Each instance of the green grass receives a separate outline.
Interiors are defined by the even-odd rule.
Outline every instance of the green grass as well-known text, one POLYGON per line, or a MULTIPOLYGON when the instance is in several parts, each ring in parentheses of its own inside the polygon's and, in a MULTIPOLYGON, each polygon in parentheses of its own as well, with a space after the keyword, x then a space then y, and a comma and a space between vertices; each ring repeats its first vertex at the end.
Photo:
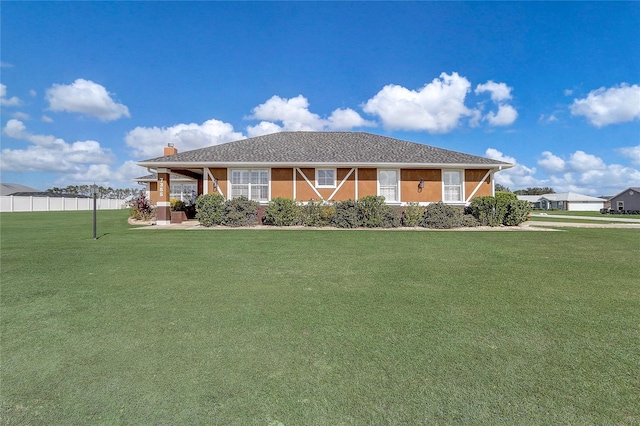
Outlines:
POLYGON ((602 218, 631 219, 640 219, 640 215, 631 215, 609 214, 602 214, 597 211, 571 211, 549 210, 534 210, 531 214, 545 214, 550 215, 573 216, 596 217, 602 218))
POLYGON ((135 230, 126 225, 126 211, 99 212, 98 241, 91 239, 91 212, 1 214, 1 416, 3 424, 236 424, 240 425, 413 424, 638 424, 640 420, 640 293, 638 257, 640 229, 570 229, 564 232, 454 232, 277 230, 135 230))
POLYGON ((562 218, 542 216, 532 216, 528 219, 533 222, 550 222, 573 223, 598 224, 602 225, 607 224, 619 224, 622 222, 620 221, 596 220, 592 219, 588 219, 579 218, 581 219, 566 218, 562 218))

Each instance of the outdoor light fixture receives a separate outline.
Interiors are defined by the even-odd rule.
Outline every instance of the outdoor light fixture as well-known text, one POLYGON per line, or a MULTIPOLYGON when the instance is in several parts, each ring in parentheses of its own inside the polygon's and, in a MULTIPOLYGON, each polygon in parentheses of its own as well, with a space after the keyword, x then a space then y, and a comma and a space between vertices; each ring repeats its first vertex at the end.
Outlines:
POLYGON ((424 186, 424 180, 422 179, 420 179, 418 185, 418 192, 421 192, 423 190, 424 186))
POLYGON ((98 187, 94 182, 94 184, 90 186, 90 192, 93 197, 93 239, 96 240, 97 238, 96 215, 96 199, 98 191, 98 187))
POLYGON ((213 181, 213 189, 217 189, 218 185, 218 178, 214 178, 213 181))

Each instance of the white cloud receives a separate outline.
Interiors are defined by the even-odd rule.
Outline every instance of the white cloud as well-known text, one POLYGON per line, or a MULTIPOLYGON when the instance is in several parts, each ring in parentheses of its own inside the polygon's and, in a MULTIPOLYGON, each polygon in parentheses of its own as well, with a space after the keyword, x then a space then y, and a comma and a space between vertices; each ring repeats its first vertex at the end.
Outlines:
POLYGON ((10 98, 6 98, 7 92, 7 86, 3 84, 0 83, 0 105, 5 106, 17 106, 21 104, 22 103, 20 99, 14 96, 10 98))
POLYGON ((485 151, 485 155, 489 158, 514 164, 514 167, 499 172, 495 174, 496 182, 512 189, 530 187, 545 186, 545 181, 538 179, 534 176, 536 172, 536 168, 530 168, 522 164, 518 163, 514 157, 507 156, 500 151, 493 148, 489 148, 485 151))
POLYGON ((558 121, 558 119, 555 114, 556 113, 553 113, 548 116, 546 116, 543 114, 540 115, 538 121, 539 123, 544 124, 548 124, 553 123, 558 121))
POLYGON ((42 114, 41 121, 49 123, 53 123, 51 122, 55 121, 51 118, 45 115, 43 115, 42 114))
POLYGON ((16 119, 24 121, 26 121, 30 120, 30 118, 29 114, 22 112, 16 112, 11 115, 11 116, 16 119))
POLYGON ((47 135, 39 135, 28 132, 23 122, 12 118, 6 123, 3 133, 11 138, 28 141, 33 144, 24 149, 2 149, 1 163, 3 170, 14 171, 77 172, 83 170, 91 163, 106 164, 112 161, 112 154, 101 147, 99 142, 90 140, 67 143, 62 139, 47 135))
POLYGON ((487 122, 492 126, 507 126, 514 123, 518 116, 517 110, 512 106, 505 102, 512 98, 511 92, 512 88, 503 83, 497 83, 489 79, 486 83, 477 85, 475 92, 477 94, 488 92, 490 93, 491 99, 498 107, 497 113, 492 111, 488 112, 482 119, 487 122))
POLYGON ((347 130, 358 127, 375 126, 375 124, 362 118, 357 112, 349 108, 344 109, 338 109, 334 110, 328 119, 329 123, 327 127, 332 130, 347 130))
POLYGON ((551 186, 557 192, 574 192, 593 196, 604 195, 613 195, 627 187, 640 185, 640 170, 616 164, 610 164, 601 169, 591 170, 583 172, 572 172, 556 175, 551 175, 549 181, 551 186))
POLYGON ((273 133, 281 132, 283 130, 282 127, 272 122, 265 121, 261 121, 258 125, 254 126, 247 126, 247 132, 249 137, 255 137, 273 133))
POLYGON ((490 125, 495 126, 507 126, 512 124, 518 118, 518 114, 514 107, 510 105, 499 105, 497 114, 491 111, 486 115, 484 119, 488 121, 490 125))
POLYGON ((571 89, 565 89, 563 92, 564 95, 567 96, 571 96, 573 94, 573 90, 571 89))
POLYGON ((498 103, 512 98, 511 93, 512 88, 508 86, 504 83, 496 83, 491 80, 486 82, 488 83, 476 85, 475 93, 478 94, 486 92, 490 92, 492 101, 498 103))
POLYGON ((514 168, 496 173, 496 182, 506 186, 513 190, 531 187, 551 187, 557 192, 574 192, 593 196, 615 194, 628 186, 640 186, 640 170, 617 164, 607 164, 598 157, 578 150, 569 156, 569 160, 565 160, 549 151, 542 152, 542 159, 537 161, 545 173, 543 178, 538 177, 536 168, 530 168, 516 162, 515 158, 507 156, 494 149, 490 148, 485 151, 487 157, 516 164, 514 168))
POLYGON ((625 157, 630 159, 632 164, 636 165, 640 165, 640 145, 636 145, 638 146, 629 147, 625 147, 616 149, 617 153, 618 152, 625 157))
POLYGON ((363 119, 356 111, 348 108, 334 110, 327 120, 309 110, 309 104, 308 99, 301 95, 288 99, 275 95, 252 110, 253 114, 247 118, 264 120, 256 126, 249 126, 247 129, 250 136, 269 133, 276 131, 311 131, 334 130, 348 130, 357 127, 372 126, 376 124, 363 119), (273 122, 282 122, 281 127, 273 122))
POLYGON ((370 114, 379 116, 386 128, 391 129, 414 130, 425 130, 431 133, 446 133, 456 128, 463 117, 474 116, 473 112, 464 105, 465 98, 470 89, 471 84, 467 79, 454 72, 450 75, 444 73, 417 91, 408 89, 398 85, 387 85, 373 97, 364 104, 363 110, 370 114))
POLYGON ((572 115, 577 116, 584 116, 593 125, 597 127, 602 127, 608 125, 632 121, 636 119, 640 119, 640 86, 636 85, 630 86, 624 83, 610 88, 600 88, 590 92, 586 98, 579 99, 575 99, 570 108, 572 115))
POLYGON ((579 172, 586 172, 592 170, 602 170, 606 168, 606 166, 602 159, 593 155, 585 153, 584 151, 578 150, 571 155, 568 163, 572 170, 579 172))
POLYGON ((543 159, 538 160, 537 164, 547 171, 551 173, 557 173, 561 172, 565 170, 565 161, 561 158, 555 155, 549 151, 542 152, 543 159))
POLYGON ((187 124, 178 124, 168 128, 150 127, 137 127, 129 132, 125 137, 125 141, 128 146, 133 147, 133 156, 159 157, 163 155, 163 147, 172 142, 179 152, 201 148, 226 142, 244 139, 244 134, 233 131, 233 125, 212 119, 200 124, 193 123, 187 124))
POLYGON ((103 86, 88 80, 78 79, 70 85, 55 84, 46 91, 46 98, 50 105, 49 110, 56 111, 74 112, 96 117, 103 121, 110 121, 118 119, 122 117, 130 117, 128 107, 113 100, 110 93, 103 86))

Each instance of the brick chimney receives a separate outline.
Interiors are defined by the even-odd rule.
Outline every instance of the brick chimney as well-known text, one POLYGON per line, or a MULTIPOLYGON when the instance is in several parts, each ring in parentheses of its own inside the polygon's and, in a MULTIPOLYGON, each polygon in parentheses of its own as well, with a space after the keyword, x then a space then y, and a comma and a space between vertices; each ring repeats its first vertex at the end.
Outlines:
POLYGON ((167 147, 164 148, 164 156, 168 156, 170 155, 177 154, 178 152, 178 150, 174 147, 173 143, 168 143, 167 147))

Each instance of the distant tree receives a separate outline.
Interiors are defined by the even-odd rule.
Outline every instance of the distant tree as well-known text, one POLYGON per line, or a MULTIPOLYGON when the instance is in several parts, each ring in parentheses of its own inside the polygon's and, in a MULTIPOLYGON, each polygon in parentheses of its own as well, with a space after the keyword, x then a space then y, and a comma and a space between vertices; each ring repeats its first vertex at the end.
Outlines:
POLYGON ((554 189, 549 187, 532 187, 534 188, 530 188, 513 191, 517 195, 541 195, 555 193, 554 189))
POLYGON ((497 183, 495 185, 495 191, 502 191, 511 192, 511 190, 507 187, 497 183))
MULTIPOLYGON (((131 196, 135 196, 140 193, 140 189, 134 188, 116 189, 109 187, 98 186, 98 197, 105 199, 124 199, 131 196)), ((63 188, 53 187, 46 190, 46 192, 62 194, 89 196, 91 195, 91 185, 69 185, 63 188)))

